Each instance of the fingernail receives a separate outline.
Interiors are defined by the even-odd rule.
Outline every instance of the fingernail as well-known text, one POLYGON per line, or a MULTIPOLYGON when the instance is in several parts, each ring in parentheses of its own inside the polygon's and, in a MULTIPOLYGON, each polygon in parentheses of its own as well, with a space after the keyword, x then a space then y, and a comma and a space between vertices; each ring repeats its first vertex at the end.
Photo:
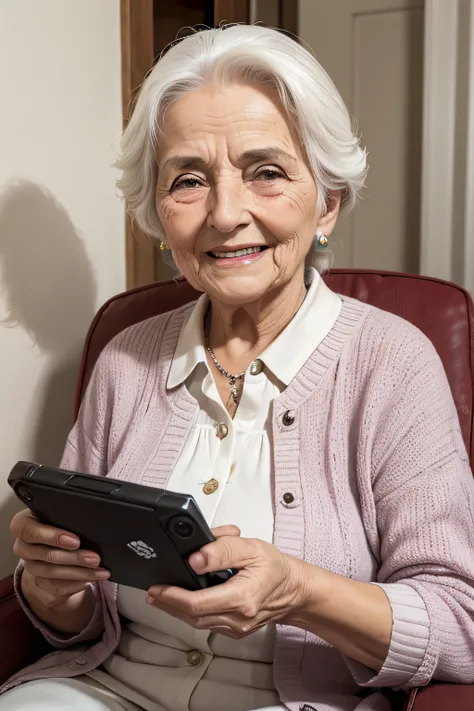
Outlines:
POLYGON ((145 602, 148 604, 153 604, 154 600, 154 598, 149 595, 146 596, 145 602))
POLYGON ((95 575, 97 578, 104 579, 109 577, 110 575, 110 571, 101 569, 103 570, 101 570, 95 571, 95 575))
POLYGON ((99 556, 95 555, 87 555, 83 557, 84 562, 88 565, 94 567, 100 564, 100 560, 99 556))
POLYGON ((64 547, 71 548, 77 548, 80 544, 80 543, 79 539, 69 535, 64 534, 60 536, 59 541, 60 545, 64 547))

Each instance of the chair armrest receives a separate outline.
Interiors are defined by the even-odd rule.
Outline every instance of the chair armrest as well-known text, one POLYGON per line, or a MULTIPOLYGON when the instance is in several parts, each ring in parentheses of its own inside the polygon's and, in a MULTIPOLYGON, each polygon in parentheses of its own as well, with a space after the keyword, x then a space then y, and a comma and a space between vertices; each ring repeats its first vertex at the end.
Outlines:
POLYGON ((474 685, 447 684, 441 683, 434 683, 416 690, 416 694, 410 696, 410 700, 407 706, 407 711, 445 711, 449 710, 462 711, 472 711, 474 708, 474 685))
POLYGON ((11 575, 10 577, 0 581, 0 685, 23 667, 31 663, 48 651, 49 647, 40 633, 31 623, 21 608, 15 594, 13 584, 13 579, 11 575))

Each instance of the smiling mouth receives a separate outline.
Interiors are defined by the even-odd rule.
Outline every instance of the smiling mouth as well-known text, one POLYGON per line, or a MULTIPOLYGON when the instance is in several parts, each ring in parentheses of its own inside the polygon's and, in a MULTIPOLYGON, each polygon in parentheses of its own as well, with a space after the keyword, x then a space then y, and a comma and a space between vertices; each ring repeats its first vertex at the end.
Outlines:
POLYGON ((211 251, 207 252, 207 255, 213 258, 219 259, 232 258, 240 257, 253 254, 264 251, 269 248, 266 246, 256 246, 243 249, 239 249, 235 251, 217 252, 213 252, 211 251))

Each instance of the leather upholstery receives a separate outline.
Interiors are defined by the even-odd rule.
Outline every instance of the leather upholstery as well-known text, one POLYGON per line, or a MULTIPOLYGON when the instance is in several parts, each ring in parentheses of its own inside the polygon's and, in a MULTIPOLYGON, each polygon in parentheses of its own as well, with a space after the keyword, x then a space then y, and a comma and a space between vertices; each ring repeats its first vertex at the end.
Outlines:
POLYGON ((48 650, 48 646, 41 634, 31 624, 17 601, 13 586, 13 580, 11 576, 0 582, 0 684, 15 672, 42 656, 48 650))
POLYGON ((411 695, 408 703, 404 711, 473 711, 474 707, 474 685, 469 685, 438 683, 433 683, 424 688, 415 690, 411 695))

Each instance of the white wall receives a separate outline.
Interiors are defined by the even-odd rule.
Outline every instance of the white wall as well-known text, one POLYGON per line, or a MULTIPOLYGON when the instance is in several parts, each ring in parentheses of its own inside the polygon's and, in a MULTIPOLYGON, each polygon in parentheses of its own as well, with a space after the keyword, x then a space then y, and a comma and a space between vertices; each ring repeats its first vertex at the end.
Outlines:
POLYGON ((99 304, 125 287, 123 205, 115 194, 112 144, 121 131, 120 0, 0 0, 0 494, 0 577, 12 570, 14 562, 8 525, 16 505, 5 482, 10 468, 19 459, 30 459, 57 464, 72 417, 73 395, 81 346, 88 326, 99 304))

